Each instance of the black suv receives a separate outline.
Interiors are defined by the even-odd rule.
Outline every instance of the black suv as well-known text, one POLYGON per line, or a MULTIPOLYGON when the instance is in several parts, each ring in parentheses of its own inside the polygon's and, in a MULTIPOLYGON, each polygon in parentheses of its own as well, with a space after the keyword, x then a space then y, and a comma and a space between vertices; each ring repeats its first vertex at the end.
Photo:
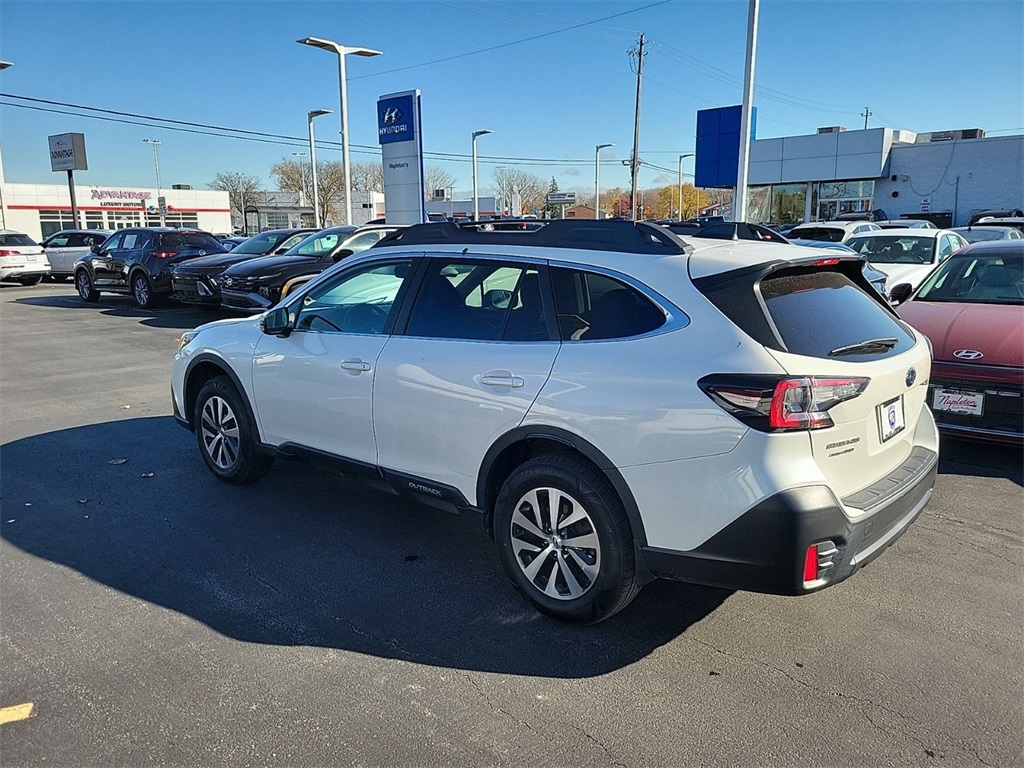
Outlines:
POLYGON ((220 285, 222 293, 222 306, 231 309, 253 312, 264 310, 276 304, 288 291, 292 280, 318 274, 334 264, 332 256, 337 247, 357 227, 345 225, 325 229, 309 236, 283 254, 252 259, 230 267, 224 272, 220 285))
POLYGON ((176 300, 213 308, 219 307, 222 301, 220 284, 222 272, 235 265, 261 256, 282 254, 317 230, 310 228, 297 229, 277 229, 260 233, 243 241, 227 253, 191 259, 176 266, 172 273, 173 296, 176 300))
POLYGON ((157 227, 123 229, 110 236, 101 246, 94 246, 91 253, 78 259, 74 266, 75 285, 81 300, 88 302, 96 302, 101 292, 131 294, 140 307, 149 309, 172 292, 171 273, 175 265, 188 259, 226 252, 221 243, 209 233, 203 231, 157 227))

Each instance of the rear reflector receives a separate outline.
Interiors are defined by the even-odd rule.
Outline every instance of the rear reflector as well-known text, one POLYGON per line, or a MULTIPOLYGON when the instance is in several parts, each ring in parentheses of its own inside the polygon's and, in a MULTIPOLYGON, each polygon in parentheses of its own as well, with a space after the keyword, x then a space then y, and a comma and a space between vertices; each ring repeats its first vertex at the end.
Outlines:
POLYGON ((806 550, 803 574, 803 581, 806 583, 818 580, 818 552, 817 545, 812 545, 806 550))

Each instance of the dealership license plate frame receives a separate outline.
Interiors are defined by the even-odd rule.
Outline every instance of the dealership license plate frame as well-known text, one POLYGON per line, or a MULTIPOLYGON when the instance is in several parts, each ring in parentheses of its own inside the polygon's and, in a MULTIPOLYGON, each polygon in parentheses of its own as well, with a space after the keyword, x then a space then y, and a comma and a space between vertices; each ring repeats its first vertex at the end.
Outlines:
POLYGON ((932 410, 959 415, 980 417, 984 415, 984 405, 985 397, 984 393, 948 388, 936 388, 932 394, 932 410), (952 406, 952 407, 940 405, 938 401, 942 395, 961 396, 969 396, 977 400, 977 409, 952 406))
POLYGON ((879 432, 880 442, 884 444, 906 429, 906 423, 903 394, 877 405, 876 409, 879 432), (889 417, 890 409, 895 419, 891 426, 889 417))

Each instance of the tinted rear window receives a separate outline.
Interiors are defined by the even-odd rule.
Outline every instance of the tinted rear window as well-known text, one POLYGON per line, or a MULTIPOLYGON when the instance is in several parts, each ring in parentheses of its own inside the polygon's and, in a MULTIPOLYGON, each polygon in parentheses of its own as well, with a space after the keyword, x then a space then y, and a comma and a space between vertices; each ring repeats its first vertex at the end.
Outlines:
POLYGON ((789 233, 792 238, 829 242, 842 242, 845 235, 845 230, 837 228, 817 227, 811 228, 796 228, 789 233))
POLYGON ((794 354, 828 358, 830 351, 872 339, 895 338, 898 345, 886 352, 852 356, 843 358, 852 361, 869 360, 900 353, 913 346, 914 338, 898 323, 896 319, 842 273, 830 269, 771 275, 760 282, 760 291, 769 315, 786 350, 794 354))
POLYGON ((225 250, 222 244, 211 235, 199 233, 163 233, 161 237, 161 248, 169 250, 188 249, 201 249, 210 252, 220 252, 225 250))
POLYGON ((8 234, 0 234, 0 245, 11 246, 34 246, 38 244, 27 235, 10 233, 8 234))

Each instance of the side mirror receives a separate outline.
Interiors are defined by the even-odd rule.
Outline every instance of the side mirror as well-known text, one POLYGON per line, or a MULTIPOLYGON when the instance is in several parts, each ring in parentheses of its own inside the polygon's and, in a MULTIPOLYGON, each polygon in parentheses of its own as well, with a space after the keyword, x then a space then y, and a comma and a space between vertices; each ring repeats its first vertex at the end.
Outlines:
POLYGON ((291 327, 288 308, 281 306, 273 309, 264 314, 260 320, 260 327, 263 333, 282 337, 287 337, 291 332, 291 327))
POLYGON ((890 292, 890 299, 893 304, 900 304, 904 302, 909 298, 913 291, 913 286, 909 283, 901 283, 894 286, 890 292))
POLYGON ((99 254, 100 252, 100 247, 102 247, 98 244, 94 244, 90 246, 90 252, 94 254, 99 254))
POLYGON ((353 255, 354 251, 348 248, 342 248, 332 255, 332 260, 336 263, 349 256, 353 255))

